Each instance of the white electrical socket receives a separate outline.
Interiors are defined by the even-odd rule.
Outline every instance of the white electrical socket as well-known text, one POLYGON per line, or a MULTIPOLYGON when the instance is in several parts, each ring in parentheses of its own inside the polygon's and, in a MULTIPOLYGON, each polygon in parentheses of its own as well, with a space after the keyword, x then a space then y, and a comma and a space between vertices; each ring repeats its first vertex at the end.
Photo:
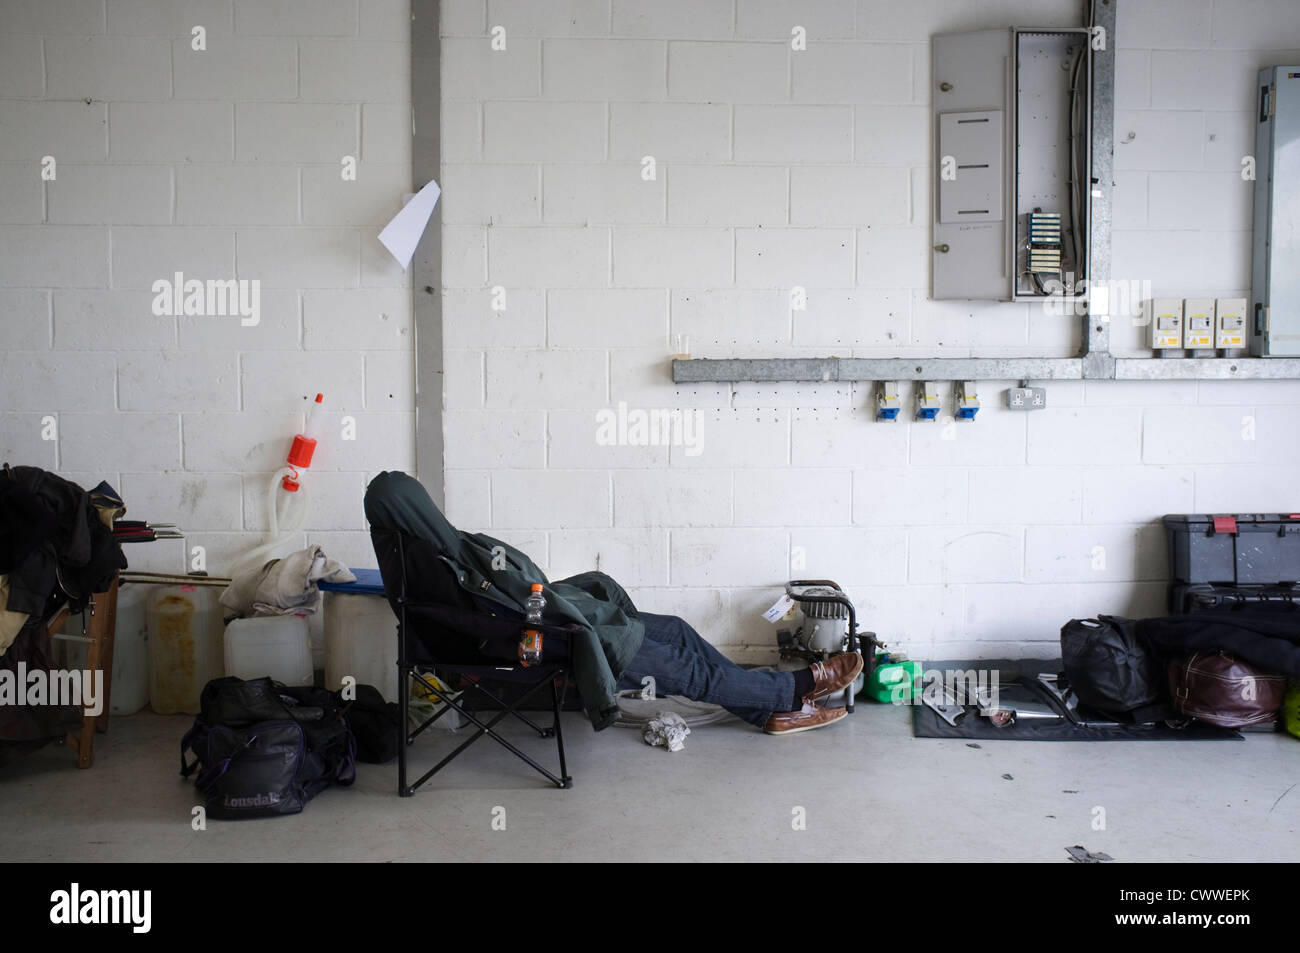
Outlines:
POLYGON ((1023 411, 1042 409, 1046 407, 1046 389, 1042 387, 1015 387, 1007 390, 1007 404, 1009 409, 1023 411))

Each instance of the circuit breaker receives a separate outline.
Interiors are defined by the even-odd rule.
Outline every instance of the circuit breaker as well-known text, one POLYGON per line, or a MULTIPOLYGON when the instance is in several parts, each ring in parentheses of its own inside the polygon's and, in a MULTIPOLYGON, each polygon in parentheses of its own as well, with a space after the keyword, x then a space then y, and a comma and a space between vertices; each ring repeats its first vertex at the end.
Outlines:
POLYGON ((1258 78, 1252 291, 1254 303, 1250 321, 1250 349, 1255 356, 1300 356, 1300 236, 1295 209, 1300 200, 1300 66, 1274 66, 1259 71, 1258 78))
POLYGON ((935 143, 933 297, 996 300, 1029 300, 1084 293, 1088 271, 1091 146, 1091 44, 1087 29, 1010 29, 934 36, 931 44, 935 143))

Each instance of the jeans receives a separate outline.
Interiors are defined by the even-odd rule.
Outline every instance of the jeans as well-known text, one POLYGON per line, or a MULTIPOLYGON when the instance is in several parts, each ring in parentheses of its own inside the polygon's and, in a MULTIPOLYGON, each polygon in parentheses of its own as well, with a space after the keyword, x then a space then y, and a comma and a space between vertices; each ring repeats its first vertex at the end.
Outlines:
POLYGON ((762 727, 773 712, 790 710, 795 685, 793 673, 744 669, 725 657, 680 617, 639 612, 646 631, 643 644, 618 682, 618 691, 640 689, 645 675, 653 678, 655 691, 661 695, 678 695, 694 700, 717 704, 751 724, 762 727))

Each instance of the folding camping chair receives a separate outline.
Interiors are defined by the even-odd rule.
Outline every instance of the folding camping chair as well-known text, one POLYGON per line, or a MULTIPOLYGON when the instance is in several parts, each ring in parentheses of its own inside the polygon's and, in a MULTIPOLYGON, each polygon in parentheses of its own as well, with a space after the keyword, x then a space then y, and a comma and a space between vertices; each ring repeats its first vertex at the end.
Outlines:
POLYGON ((485 734, 561 788, 571 788, 572 780, 567 772, 560 717, 570 670, 569 640, 577 626, 566 627, 527 623, 522 615, 474 606, 451 579, 453 572, 442 560, 428 558, 434 544, 396 529, 372 528, 371 535, 387 597, 398 619, 399 709, 398 794, 406 798, 485 734), (453 709, 478 728, 476 732, 411 784, 407 784, 407 749, 416 737, 453 709), (555 736, 559 760, 558 777, 494 729, 508 715, 513 715, 543 738, 555 736), (472 712, 434 678, 425 677, 432 672, 468 677, 466 692, 479 692, 502 708, 489 721, 485 712, 472 712), (409 728, 410 692, 412 682, 422 685, 442 706, 413 730, 409 728), (517 657, 518 644, 524 628, 539 630, 543 636, 543 662, 539 665, 524 667, 517 657), (543 728, 518 709, 549 684, 553 723, 543 728), (410 556, 425 550, 420 564, 446 578, 417 580, 415 591, 441 593, 443 601, 431 601, 411 596, 410 556), (487 688, 493 682, 526 686, 522 695, 509 702, 487 688))

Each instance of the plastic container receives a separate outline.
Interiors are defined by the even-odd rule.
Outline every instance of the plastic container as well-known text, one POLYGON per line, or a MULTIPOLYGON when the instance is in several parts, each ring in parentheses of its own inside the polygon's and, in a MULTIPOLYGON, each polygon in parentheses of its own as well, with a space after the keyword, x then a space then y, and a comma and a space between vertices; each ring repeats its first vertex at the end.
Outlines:
POLYGON ((367 684, 376 688, 388 702, 398 702, 397 635, 397 619, 380 589, 380 594, 359 594, 336 590, 326 590, 323 594, 325 686, 332 690, 340 690, 345 676, 352 676, 358 684, 367 684))
POLYGON ((861 694, 881 703, 903 703, 911 700, 922 673, 921 662, 910 660, 889 661, 890 656, 884 653, 878 653, 871 676, 864 686, 861 694))
POLYGON ((288 686, 309 686, 314 683, 314 677, 307 619, 303 615, 283 615, 234 619, 226 626, 224 641, 225 673, 246 680, 267 676, 288 686))
POLYGON ((147 607, 148 599, 157 587, 151 585, 126 583, 119 586, 116 607, 110 709, 112 715, 128 715, 136 713, 148 705, 150 688, 149 673, 149 649, 147 607))
MULTIPOLYGON (((541 664, 544 647, 542 632, 532 629, 525 629, 519 642, 518 655, 521 664, 526 667, 541 664)), ((541 584, 534 583, 531 587, 530 594, 525 602, 526 622, 531 625, 541 625, 546 602, 541 584)))
POLYGON ((220 591, 217 587, 182 586, 148 587, 145 600, 148 635, 149 701, 151 709, 159 714, 198 713, 201 689, 208 681, 221 675, 221 629, 222 611, 218 600, 220 591))
POLYGON ((1168 543, 1171 578, 1176 582, 1185 584, 1224 583, 1234 585, 1300 582, 1300 513, 1287 514, 1187 515, 1167 515, 1163 517, 1168 543))
POLYGON ((1300 738, 1300 679, 1291 679, 1288 684, 1288 688, 1283 700, 1281 715, 1282 726, 1285 731, 1295 737, 1300 738))

